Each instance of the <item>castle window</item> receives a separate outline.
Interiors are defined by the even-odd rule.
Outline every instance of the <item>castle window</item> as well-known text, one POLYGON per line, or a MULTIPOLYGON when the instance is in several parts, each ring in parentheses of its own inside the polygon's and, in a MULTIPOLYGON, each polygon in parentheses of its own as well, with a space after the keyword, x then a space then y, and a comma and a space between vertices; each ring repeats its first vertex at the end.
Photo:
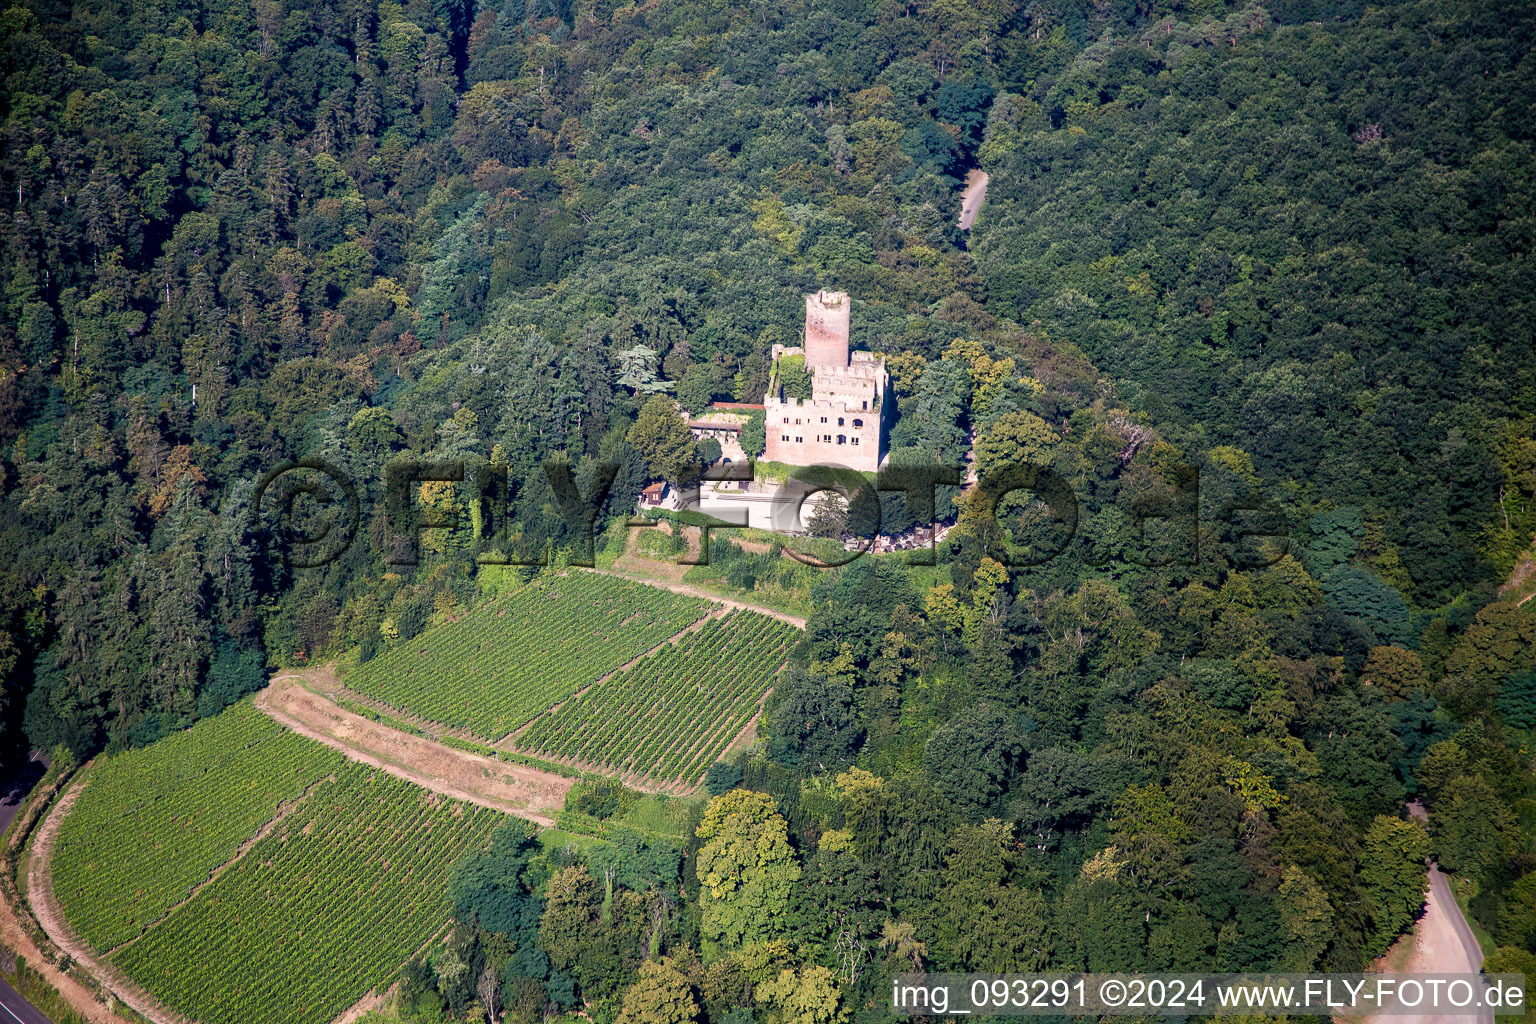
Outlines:
POLYGON ((823 424, 827 423, 827 417, 821 417, 821 421, 823 424))
POLYGON ((860 445, 860 439, 857 437, 853 437, 851 440, 851 444, 856 445, 860 445))
POLYGON ((838 425, 843 427, 844 423, 844 418, 840 417, 838 419, 838 425))
POLYGON ((789 435, 781 435, 781 440, 787 442, 789 441, 789 435))
POLYGON ((862 402, 863 409, 868 410, 868 403, 867 399, 862 402))
POLYGON ((862 419, 856 418, 853 421, 853 426, 857 428, 858 427, 862 427, 863 423, 862 419))
POLYGON ((784 416, 782 421, 784 424, 788 424, 790 419, 786 416, 785 418, 784 416))
POLYGON ((801 437, 797 437, 794 439, 796 443, 802 443, 803 439, 801 437))
POLYGON ((837 444, 841 445, 846 443, 846 439, 845 435, 837 435, 837 444))

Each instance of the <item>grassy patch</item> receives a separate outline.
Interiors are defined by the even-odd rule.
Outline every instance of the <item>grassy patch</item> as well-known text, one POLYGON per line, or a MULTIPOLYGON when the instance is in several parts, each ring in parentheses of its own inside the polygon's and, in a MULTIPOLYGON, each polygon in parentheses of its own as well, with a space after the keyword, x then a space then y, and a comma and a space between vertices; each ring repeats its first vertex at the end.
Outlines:
POLYGON ((619 823, 648 834, 672 836, 685 840, 691 830, 692 820, 696 807, 705 801, 698 797, 676 797, 664 795, 648 795, 638 801, 616 819, 619 823))

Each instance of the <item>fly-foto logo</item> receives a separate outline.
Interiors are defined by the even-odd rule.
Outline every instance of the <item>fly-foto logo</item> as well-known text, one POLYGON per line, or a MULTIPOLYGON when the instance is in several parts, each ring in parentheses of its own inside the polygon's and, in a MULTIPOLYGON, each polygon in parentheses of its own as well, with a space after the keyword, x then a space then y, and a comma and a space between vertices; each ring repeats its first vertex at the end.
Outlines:
MULTIPOLYGON (((1069 482, 1050 467, 1021 462, 995 469, 963 492, 969 518, 999 560, 1019 569, 1048 563, 1080 544, 1079 561, 1098 568, 1113 559, 1137 566, 1195 565, 1202 558, 1202 529, 1216 528, 1227 564, 1250 569, 1273 564, 1287 552, 1289 535, 1284 514, 1274 504, 1257 497, 1228 498, 1216 509, 1202 509, 1199 468, 1180 464, 1169 468, 1153 490, 1120 503, 1123 543, 1117 555, 1104 555, 1103 544, 1079 539, 1080 505, 1069 482), (1029 543, 1011 543, 996 524, 1005 513, 1028 520, 1029 543), (1149 534, 1153 523, 1159 535, 1155 543, 1149 534)), ((430 530, 457 530, 470 520, 475 561, 484 565, 546 565, 549 561, 548 540, 532 551, 510 513, 511 482, 505 465, 397 460, 384 465, 384 530, 369 533, 385 546, 385 563, 395 566, 419 565, 423 533, 430 530)), ((888 467, 872 475, 835 465, 796 467, 783 479, 767 485, 774 527, 784 533, 803 533, 805 508, 815 494, 835 493, 846 510, 845 556, 826 560, 785 546, 785 554, 816 567, 838 567, 872 551, 881 532, 883 499, 900 498, 904 528, 927 526, 928 546, 907 552, 913 564, 935 565, 939 497, 961 495, 962 466, 929 465, 888 467)), ((293 569, 322 567, 346 554, 361 530, 363 506, 358 487, 343 469, 322 459, 305 459, 276 466, 259 480, 255 490, 253 523, 281 563, 293 569)), ((582 483, 568 462, 551 460, 539 467, 559 509, 571 565, 594 566, 595 539, 607 513, 619 514, 610 501, 621 466, 613 461, 584 466, 582 483)), ((683 486, 682 509, 698 508, 702 488, 722 481, 758 485, 755 462, 711 466, 683 486)), ((700 554, 693 564, 708 564, 711 531, 746 528, 745 516, 738 522, 696 512, 689 519, 701 532, 700 554)), ((654 527, 656 519, 628 519, 628 527, 654 527)))

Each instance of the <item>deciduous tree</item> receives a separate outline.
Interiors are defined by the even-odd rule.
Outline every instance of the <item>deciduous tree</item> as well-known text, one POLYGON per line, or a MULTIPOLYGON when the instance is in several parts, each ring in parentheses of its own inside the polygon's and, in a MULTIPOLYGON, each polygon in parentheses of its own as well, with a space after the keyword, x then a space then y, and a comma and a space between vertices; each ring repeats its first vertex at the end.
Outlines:
POLYGON ((788 841, 788 830, 771 797, 763 793, 737 789, 712 799, 695 834, 704 843, 697 854, 695 871, 701 888, 702 931, 706 939, 729 948, 768 940, 782 931, 792 888, 800 877, 800 864, 788 841))

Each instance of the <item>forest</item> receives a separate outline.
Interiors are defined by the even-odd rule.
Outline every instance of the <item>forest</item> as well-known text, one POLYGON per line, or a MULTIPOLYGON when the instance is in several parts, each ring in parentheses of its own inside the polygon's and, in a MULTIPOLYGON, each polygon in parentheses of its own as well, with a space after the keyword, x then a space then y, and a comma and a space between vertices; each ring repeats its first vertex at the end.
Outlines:
MULTIPOLYGON (((895 554, 815 571, 782 554, 717 543, 717 578, 733 595, 793 595, 808 619, 749 747, 713 765, 685 829, 636 827, 633 792, 587 779, 569 804, 605 841, 546 846, 520 822, 502 825, 451 870, 447 939, 406 966, 393 1019, 533 1021, 579 1011, 604 1024, 821 1024, 889 1019, 881 994, 898 970, 1358 970, 1384 954, 1420 913, 1426 855, 1445 869, 1494 966, 1536 974, 1536 570, 1536 9, 1515 0, 977 0, 650 0, 19 1, 0 13, 0 722, 10 763, 37 749, 71 761, 143 748, 235 706, 279 668, 400 661, 403 644, 535 579, 536 557, 562 564, 579 545, 545 464, 565 465, 582 492, 616 464, 596 543, 611 553, 648 481, 685 482, 719 451, 692 442, 678 414, 763 397, 773 344, 798 344, 803 295, 827 287, 852 294, 854 346, 885 355, 896 400, 892 466, 973 465, 984 481, 1023 460, 1048 468, 1073 492, 1074 530, 1045 502, 942 487, 936 513, 954 524, 932 566, 895 554), (262 475, 295 459, 322 459, 356 482, 363 512, 355 543, 314 569, 277 557, 281 526, 259 501, 262 475), (388 512, 385 466, 407 459, 505 471, 507 535, 493 536, 471 484, 425 483, 418 504, 459 514, 457 527, 426 530, 410 565, 388 512), (974 228, 956 227, 962 179, 979 168, 991 183, 974 228)), ((888 530, 918 521, 901 494, 882 495, 888 530)))

